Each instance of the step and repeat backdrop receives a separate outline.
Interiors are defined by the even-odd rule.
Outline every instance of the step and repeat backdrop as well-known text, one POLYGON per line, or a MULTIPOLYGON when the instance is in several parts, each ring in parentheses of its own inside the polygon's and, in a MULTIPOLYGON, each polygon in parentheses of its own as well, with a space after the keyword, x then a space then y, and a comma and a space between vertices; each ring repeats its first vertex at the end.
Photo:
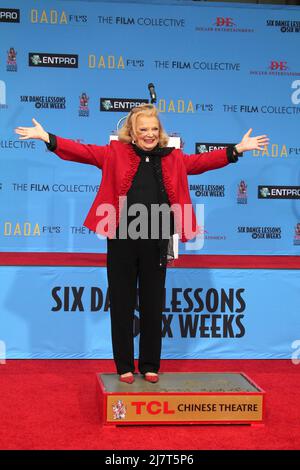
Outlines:
MULTIPOLYGON (((299 139, 300 97, 300 8, 255 5, 201 4, 182 2, 165 4, 59 1, 15 1, 0 5, 0 199, 0 252, 31 252, 106 253, 106 240, 89 231, 82 224, 101 183, 101 172, 95 167, 62 161, 38 141, 19 141, 13 130, 18 126, 30 126, 33 117, 48 131, 82 143, 107 144, 116 131, 119 121, 137 104, 151 101, 147 84, 154 83, 161 119, 168 134, 180 137, 183 151, 188 154, 205 152, 239 142, 250 127, 254 135, 268 134, 272 143, 262 151, 247 152, 237 163, 216 171, 188 177, 193 204, 202 204, 203 242, 192 247, 180 243, 180 254, 298 255, 300 248, 300 143, 299 139)), ((299 335, 299 276, 297 271, 270 271, 169 269, 163 330, 165 357, 222 357, 275 358, 290 357, 293 343, 299 335)), ((9 357, 111 357, 110 334, 105 268, 1 267, 0 339, 9 357)))
MULTIPOLYGON (((299 293, 300 275, 297 271, 279 270, 239 270, 177 269, 168 269, 162 327, 163 346, 162 357, 166 359, 226 358, 241 359, 278 359, 300 357, 300 342, 299 293)), ((112 358, 109 306, 105 268, 72 268, 26 267, 20 268, 0 267, 1 286, 0 297, 1 306, 0 317, 1 335, 6 345, 8 356, 12 358, 112 358)), ((135 314, 135 349, 138 356, 139 326, 137 298, 135 314)))

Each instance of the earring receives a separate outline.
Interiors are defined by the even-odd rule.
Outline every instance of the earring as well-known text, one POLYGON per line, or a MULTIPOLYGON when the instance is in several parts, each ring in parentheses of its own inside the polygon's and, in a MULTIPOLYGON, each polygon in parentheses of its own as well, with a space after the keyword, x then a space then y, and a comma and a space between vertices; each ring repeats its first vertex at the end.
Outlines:
POLYGON ((132 143, 133 144, 135 144, 135 140, 133 138, 132 143))

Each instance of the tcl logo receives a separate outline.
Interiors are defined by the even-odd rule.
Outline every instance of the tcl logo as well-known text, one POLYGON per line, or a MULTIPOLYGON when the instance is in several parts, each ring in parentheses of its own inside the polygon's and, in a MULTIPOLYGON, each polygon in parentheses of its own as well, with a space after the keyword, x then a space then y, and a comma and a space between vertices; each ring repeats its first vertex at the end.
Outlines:
POLYGON ((286 61, 271 61, 269 68, 272 70, 286 70, 288 69, 286 61))
POLYGON ((234 23, 232 18, 228 17, 226 18, 222 17, 218 17, 217 16, 215 25, 218 26, 227 26, 225 27, 235 26, 235 23, 234 23))
POLYGON ((169 409, 169 403, 166 401, 161 402, 159 401, 152 401, 148 402, 138 401, 136 402, 132 402, 131 405, 136 408, 136 415, 140 415, 144 412, 146 412, 152 415, 165 414, 174 414, 176 410, 169 409))

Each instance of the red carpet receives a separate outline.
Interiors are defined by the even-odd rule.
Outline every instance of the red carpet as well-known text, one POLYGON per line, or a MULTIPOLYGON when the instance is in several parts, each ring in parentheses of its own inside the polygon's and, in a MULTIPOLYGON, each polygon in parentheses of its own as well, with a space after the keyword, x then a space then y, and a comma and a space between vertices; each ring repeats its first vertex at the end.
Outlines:
POLYGON ((162 371, 211 371, 244 372, 262 388, 266 391, 266 412, 265 425, 261 427, 252 427, 248 425, 157 426, 101 427, 99 423, 96 389, 96 372, 114 372, 113 361, 101 360, 8 360, 5 365, 0 365, 0 449, 101 449, 105 450, 136 449, 162 449, 175 450, 216 449, 220 450, 239 449, 270 449, 300 449, 300 365, 293 365, 290 360, 176 360, 162 361, 162 371))
MULTIPOLYGON (((232 269, 236 268, 243 269, 300 269, 300 260, 299 256, 282 255, 207 255, 200 255, 182 255, 177 259, 169 263, 168 268, 204 268, 219 269, 217 268, 232 269)), ((106 254, 102 253, 76 253, 54 252, 1 252, 0 266, 75 266, 86 267, 90 266, 102 267, 106 267, 106 254)))

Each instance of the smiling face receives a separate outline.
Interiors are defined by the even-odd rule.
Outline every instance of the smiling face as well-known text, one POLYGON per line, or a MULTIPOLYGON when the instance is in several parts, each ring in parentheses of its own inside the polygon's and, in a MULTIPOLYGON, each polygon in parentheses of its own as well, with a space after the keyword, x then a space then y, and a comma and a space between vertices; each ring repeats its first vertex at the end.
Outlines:
POLYGON ((159 135, 160 131, 159 122, 157 118, 153 116, 149 116, 141 114, 137 116, 135 127, 135 134, 134 136, 136 145, 145 151, 154 149, 159 142, 159 135))

